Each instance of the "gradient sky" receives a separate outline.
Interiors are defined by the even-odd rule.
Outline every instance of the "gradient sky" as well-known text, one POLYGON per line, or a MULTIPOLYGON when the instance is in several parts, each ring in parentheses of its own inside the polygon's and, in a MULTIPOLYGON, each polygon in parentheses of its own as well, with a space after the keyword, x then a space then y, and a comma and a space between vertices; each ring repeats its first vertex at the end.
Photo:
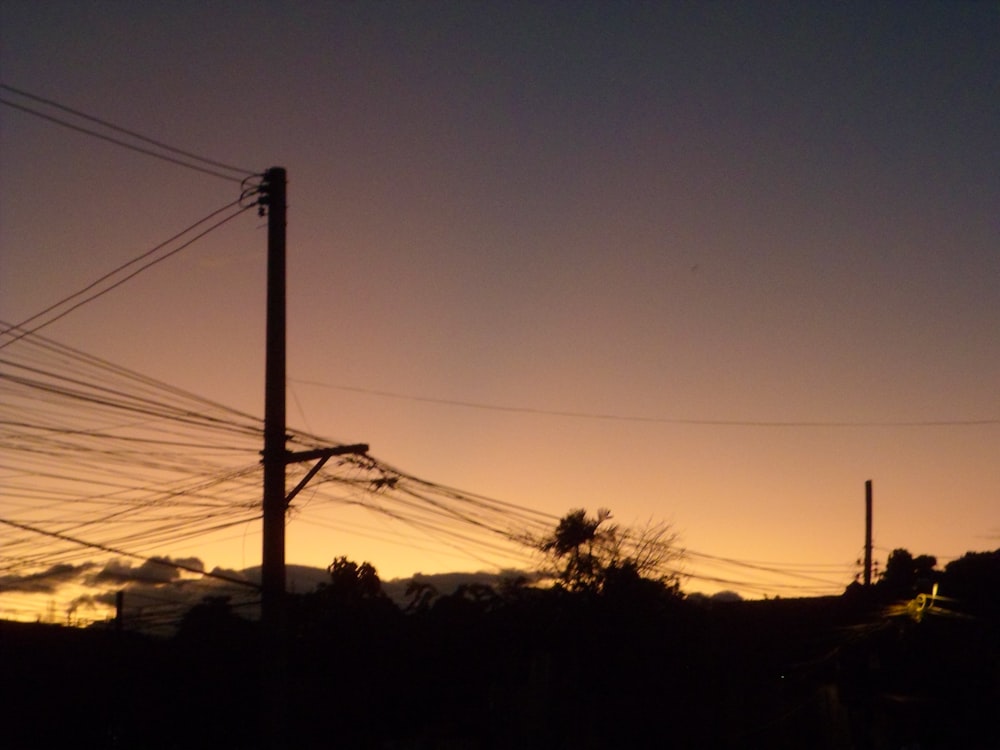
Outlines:
MULTIPOLYGON (((610 507, 622 523, 668 520, 691 550, 743 561, 843 566, 847 583, 864 542, 864 482, 874 480, 876 558, 897 547, 947 558, 1000 545, 1000 5, 994 3, 596 3, 4 2, 0 3, 0 77, 4 82, 199 154, 256 170, 283 165, 289 172, 288 423, 344 442, 367 442, 376 456, 417 476, 559 515, 574 507, 610 507)), ((0 319, 21 321, 238 196, 238 188, 0 106, 0 319)), ((250 212, 197 245, 45 329, 48 336, 248 412, 263 412, 265 231, 250 212)), ((297 530, 291 525, 288 561, 323 566, 339 553, 372 561, 384 577, 478 567, 475 561, 335 533, 297 530)), ((260 549, 195 549, 209 565, 255 565, 260 549)))

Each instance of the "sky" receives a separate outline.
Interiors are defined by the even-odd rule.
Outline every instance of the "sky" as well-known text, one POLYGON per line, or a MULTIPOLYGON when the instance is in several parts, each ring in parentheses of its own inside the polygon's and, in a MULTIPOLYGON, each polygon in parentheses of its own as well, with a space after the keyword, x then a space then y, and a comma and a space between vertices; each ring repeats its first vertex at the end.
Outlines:
MULTIPOLYGON (((370 444, 372 455, 412 476, 556 518, 574 508, 609 508, 623 526, 669 523, 687 557, 685 589, 780 594, 840 590, 857 575, 864 543, 864 481, 873 481, 875 558, 899 547, 947 559, 1000 545, 1000 6, 994 3, 750 2, 579 3, 19 2, 0 4, 0 124, 0 320, 18 324, 240 197, 240 183, 158 160, 27 113, 24 107, 109 132, 24 96, 26 92, 252 174, 277 165, 288 170, 288 426, 335 441, 370 444)), ((252 415, 263 416, 266 220, 249 209, 202 239, 39 331, 49 338, 252 415)), ((305 491, 297 501, 288 529, 288 562, 323 567, 340 554, 374 563, 383 578, 511 566, 511 559, 407 531, 391 515, 305 491)), ((259 530, 248 522, 234 540, 134 547, 136 553, 201 559, 206 568, 242 569, 259 564, 259 530)), ((0 474, 3 518, 67 533, 68 521, 47 525, 10 470, 0 474)), ((6 361, 26 351, 26 338, 0 350, 6 361)), ((4 561, 11 576, 31 570, 20 558, 4 561)), ((6 441, 6 467, 19 459, 6 441)))

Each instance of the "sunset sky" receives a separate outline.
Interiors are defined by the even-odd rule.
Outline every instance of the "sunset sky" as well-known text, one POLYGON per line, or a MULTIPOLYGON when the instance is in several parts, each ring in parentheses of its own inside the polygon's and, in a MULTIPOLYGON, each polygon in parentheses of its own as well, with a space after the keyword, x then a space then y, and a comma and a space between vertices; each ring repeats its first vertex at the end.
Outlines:
MULTIPOLYGON (((608 507, 623 525, 669 522, 691 556, 685 590, 734 589, 760 595, 761 571, 738 563, 818 574, 833 594, 853 579, 864 542, 864 482, 874 481, 876 559, 898 546, 947 559, 1000 546, 1000 9, 994 2, 335 3, 331 2, 4 2, 0 2, 0 82, 184 150, 256 172, 278 165, 288 169, 288 418, 290 426, 337 441, 369 443, 373 456, 420 478, 558 517, 570 509, 608 507)), ((82 122, 7 88, 1 93, 0 138, 0 320, 18 324, 239 197, 240 185, 131 151, 22 111, 19 106, 82 122)), ((248 413, 263 416, 266 222, 250 210, 191 246, 41 330, 47 337, 248 413)), ((386 518, 345 520, 324 509, 323 524, 290 523, 288 562, 325 567, 338 554, 374 563, 383 577, 487 568, 494 558, 385 535, 386 518)), ((224 543, 142 550, 234 569, 260 564, 257 526, 224 543)), ((16 472, 0 473, 0 517, 25 523, 43 522, 10 487, 16 472)), ((21 340, 0 350, 0 360, 17 358, 21 340)), ((769 592, 794 595, 796 578, 769 592)), ((310 516, 308 491, 300 499, 302 521, 310 516)))

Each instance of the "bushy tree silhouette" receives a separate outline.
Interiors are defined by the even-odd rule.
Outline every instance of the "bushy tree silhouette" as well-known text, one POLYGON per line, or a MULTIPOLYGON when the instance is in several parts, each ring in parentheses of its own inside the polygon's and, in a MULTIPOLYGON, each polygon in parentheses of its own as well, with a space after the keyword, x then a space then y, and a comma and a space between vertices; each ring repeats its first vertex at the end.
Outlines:
POLYGON ((612 516, 610 510, 602 508, 592 517, 583 509, 574 509, 561 518, 553 533, 539 542, 538 547, 548 558, 548 572, 555 580, 558 587, 571 592, 586 593, 632 590, 654 583, 660 588, 678 594, 677 575, 666 567, 667 563, 679 555, 674 546, 675 538, 667 525, 652 525, 638 531, 623 528, 609 522, 612 516))
POLYGON ((376 569, 368 562, 358 564, 342 556, 335 559, 327 569, 330 576, 330 582, 321 586, 319 590, 324 591, 334 598, 347 601, 356 601, 381 598, 385 597, 376 569))
POLYGON ((878 588, 888 596, 897 597, 909 597, 918 593, 919 588, 929 588, 939 575, 935 569, 937 562, 936 558, 930 555, 919 555, 915 557, 906 549, 900 548, 892 551, 888 558, 885 570, 877 584, 878 588))
POLYGON ((294 617, 300 626, 306 630, 326 631, 333 626, 340 630, 362 630, 389 627, 401 613, 383 590, 381 581, 374 566, 368 562, 357 563, 343 556, 333 560, 327 569, 330 576, 329 581, 318 586, 316 590, 294 599, 292 603, 294 617))
POLYGON ((237 615, 233 610, 228 596, 206 596, 185 613, 177 629, 176 638, 181 641, 190 640, 204 644, 206 642, 219 643, 229 641, 236 637, 244 638, 255 628, 249 621, 237 615))
POLYGON ((942 576, 942 593, 957 600, 958 606, 964 611, 996 618, 1000 617, 1000 597, 997 592, 1000 591, 1000 548, 991 552, 970 552, 948 563, 942 576))
POLYGON ((589 517, 582 508, 571 511, 560 520, 552 536, 542 542, 541 550, 550 555, 556 564, 557 576, 560 585, 571 591, 595 591, 601 587, 602 562, 599 557, 600 551, 610 546, 615 530, 614 526, 599 529, 611 515, 607 509, 600 509, 596 517, 589 517))
POLYGON ((405 592, 408 601, 405 609, 407 613, 426 613, 430 608, 432 602, 440 595, 435 586, 428 582, 413 579, 407 585, 405 592))

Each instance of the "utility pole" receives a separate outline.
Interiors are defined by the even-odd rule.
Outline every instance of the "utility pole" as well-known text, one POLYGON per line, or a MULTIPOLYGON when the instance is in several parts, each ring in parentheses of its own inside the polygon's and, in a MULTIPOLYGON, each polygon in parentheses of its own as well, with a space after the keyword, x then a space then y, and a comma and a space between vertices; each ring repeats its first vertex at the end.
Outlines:
POLYGON ((261 577, 262 591, 262 623, 267 639, 283 632, 285 579, 285 490, 286 444, 286 175, 284 168, 274 167, 265 172, 260 189, 262 206, 266 206, 268 225, 266 327, 265 414, 263 458, 263 538, 261 577))
POLYGON ((263 537, 261 575, 261 620, 263 635, 262 676, 262 710, 267 747, 273 750, 287 747, 287 694, 288 690, 286 620, 285 516, 289 503, 332 456, 368 453, 367 444, 344 445, 298 452, 286 451, 286 172, 282 167, 272 167, 265 172, 259 189, 261 210, 268 215, 264 445, 262 454, 263 472, 263 537), (292 491, 286 495, 286 465, 306 461, 316 462, 292 491))
POLYGON ((864 575, 864 587, 870 587, 872 574, 872 480, 866 480, 865 487, 866 498, 865 503, 866 511, 865 515, 866 519, 865 540, 864 575))
POLYGON ((262 454, 263 472, 263 511, 261 585, 261 619, 263 640, 261 709, 267 746, 272 750, 284 747, 286 738, 287 697, 287 660, 285 650, 285 527, 286 411, 286 173, 283 168, 273 167, 265 172, 260 188, 260 204, 268 218, 264 445, 262 454))
POLYGON ((116 606, 116 612, 114 625, 116 634, 121 634, 123 629, 124 607, 124 590, 118 590, 115 598, 116 606))

